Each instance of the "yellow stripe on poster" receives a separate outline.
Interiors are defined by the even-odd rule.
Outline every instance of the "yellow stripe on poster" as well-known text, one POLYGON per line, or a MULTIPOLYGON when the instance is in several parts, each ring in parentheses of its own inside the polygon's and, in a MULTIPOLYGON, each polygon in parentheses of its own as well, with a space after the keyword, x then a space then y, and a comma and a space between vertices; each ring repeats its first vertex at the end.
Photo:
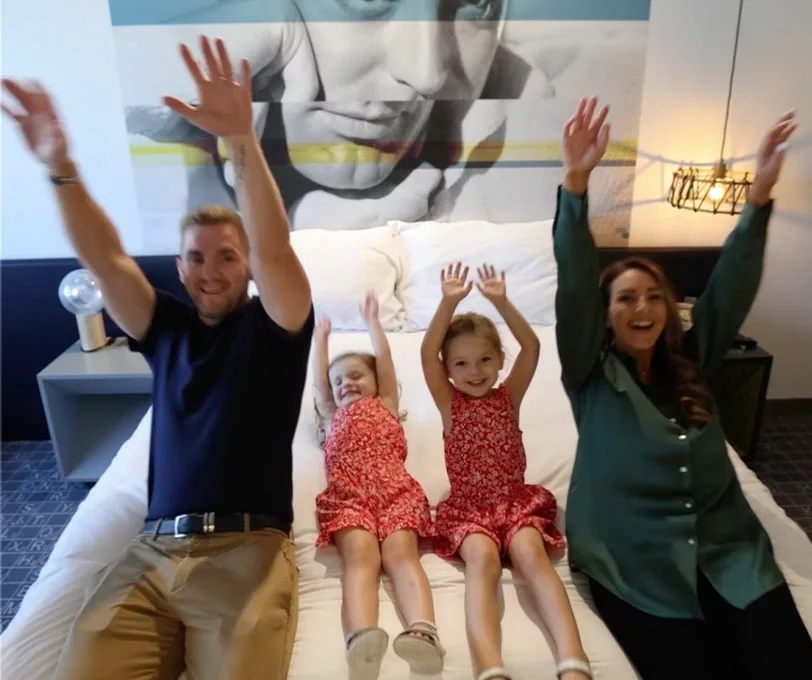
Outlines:
MULTIPOLYGON (((549 164, 563 161, 560 141, 517 143, 484 143, 463 146, 462 158, 475 163, 486 163, 531 165, 535 163, 549 164)), ((335 164, 378 163, 385 162, 387 154, 369 147, 348 143, 324 144, 311 143, 288 145, 288 152, 293 165, 330 163, 335 164)), ((170 166, 201 166, 211 163, 210 154, 189 145, 172 143, 168 144, 130 144, 130 152, 136 165, 170 166)), ((603 162, 620 163, 635 163, 637 151, 636 140, 611 141, 603 162)), ((222 156, 227 157, 225 146, 220 142, 219 147, 222 156)))

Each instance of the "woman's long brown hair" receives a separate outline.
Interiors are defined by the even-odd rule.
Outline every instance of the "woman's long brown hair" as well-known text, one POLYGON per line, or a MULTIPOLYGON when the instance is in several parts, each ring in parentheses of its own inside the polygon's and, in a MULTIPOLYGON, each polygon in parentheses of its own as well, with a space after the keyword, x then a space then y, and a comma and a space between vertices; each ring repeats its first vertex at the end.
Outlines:
MULTIPOLYGON (((646 258, 632 257, 615 262, 604 269, 600 279, 600 287, 607 311, 611 303, 611 286, 615 279, 624 272, 633 269, 645 272, 655 280, 663 293, 667 310, 667 320, 663 331, 655 344, 651 367, 651 373, 653 386, 671 391, 677 404, 691 424, 700 427, 707 423, 710 417, 712 398, 709 389, 701 382, 698 363, 685 356, 683 348, 684 333, 676 303, 676 298, 673 287, 659 266, 646 258)), ((607 327, 606 345, 612 344, 613 338, 611 327, 607 327)))

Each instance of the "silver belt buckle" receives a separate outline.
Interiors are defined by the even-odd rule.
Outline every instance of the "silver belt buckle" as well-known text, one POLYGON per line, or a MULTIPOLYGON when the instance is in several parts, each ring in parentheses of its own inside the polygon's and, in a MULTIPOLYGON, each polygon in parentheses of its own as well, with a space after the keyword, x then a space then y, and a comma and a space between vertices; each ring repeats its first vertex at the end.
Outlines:
POLYGON ((175 517, 174 522, 174 537, 179 538, 186 537, 186 534, 179 533, 178 526, 179 521, 184 518, 188 517, 188 513, 183 515, 179 515, 175 517))

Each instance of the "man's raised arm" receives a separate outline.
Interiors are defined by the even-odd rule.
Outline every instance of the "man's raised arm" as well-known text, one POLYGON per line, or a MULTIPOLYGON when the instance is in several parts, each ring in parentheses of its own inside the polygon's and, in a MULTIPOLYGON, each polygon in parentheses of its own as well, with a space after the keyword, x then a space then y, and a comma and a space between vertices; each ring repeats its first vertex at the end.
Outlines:
POLYGON ((234 163, 238 200, 249 242, 249 258, 252 274, 264 308, 273 321, 289 332, 297 332, 303 327, 310 313, 312 303, 310 287, 306 274, 291 245, 289 224, 281 196, 265 159, 252 122, 250 67, 247 60, 241 61, 241 75, 237 79, 223 41, 218 39, 215 44, 216 52, 206 37, 201 37, 201 48, 207 74, 200 67, 186 45, 181 45, 181 54, 198 89, 198 105, 192 105, 174 97, 164 98, 166 104, 193 124, 226 141, 234 163))
POLYGON ((16 104, 2 106, 4 113, 16 122, 29 149, 46 167, 51 177, 67 234, 81 263, 94 274, 100 285, 108 313, 123 331, 136 340, 142 340, 151 324, 156 298, 155 291, 134 260, 124 252, 118 233, 108 217, 87 191, 70 156, 66 135, 48 93, 38 85, 29 86, 10 80, 3 80, 5 91, 16 99, 16 104))

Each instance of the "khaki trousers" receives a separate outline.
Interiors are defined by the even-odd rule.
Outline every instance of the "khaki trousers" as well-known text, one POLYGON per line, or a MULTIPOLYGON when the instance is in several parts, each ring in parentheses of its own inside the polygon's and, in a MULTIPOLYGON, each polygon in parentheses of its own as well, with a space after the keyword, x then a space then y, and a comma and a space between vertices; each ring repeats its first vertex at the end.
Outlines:
POLYGON ((180 538, 139 536, 124 555, 107 569, 86 602, 72 628, 57 668, 56 680, 176 680, 185 669, 189 680, 286 680, 298 619, 298 574, 292 542, 286 534, 270 529, 245 533, 229 533, 180 538))

